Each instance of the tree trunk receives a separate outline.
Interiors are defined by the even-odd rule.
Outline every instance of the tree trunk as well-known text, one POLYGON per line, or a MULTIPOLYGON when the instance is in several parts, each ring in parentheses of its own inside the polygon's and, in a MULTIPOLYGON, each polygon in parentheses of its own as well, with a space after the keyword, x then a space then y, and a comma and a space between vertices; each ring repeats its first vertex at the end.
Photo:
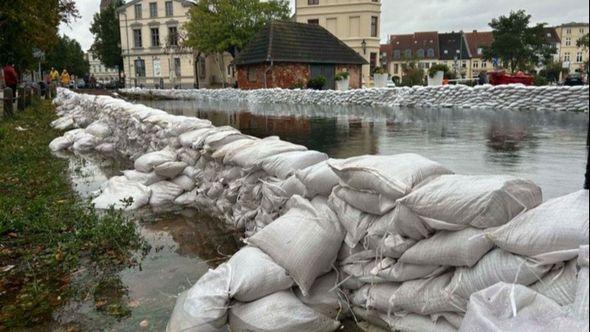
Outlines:
POLYGON ((222 87, 225 88, 226 86, 226 79, 225 68, 223 58, 223 53, 218 53, 219 60, 218 62, 218 66, 219 66, 222 83, 222 87))

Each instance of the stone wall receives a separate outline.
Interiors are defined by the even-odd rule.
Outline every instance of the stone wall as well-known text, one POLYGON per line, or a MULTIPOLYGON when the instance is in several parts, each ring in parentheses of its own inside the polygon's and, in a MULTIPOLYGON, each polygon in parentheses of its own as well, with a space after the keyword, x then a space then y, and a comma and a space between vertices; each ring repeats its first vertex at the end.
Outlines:
POLYGON ((463 109, 495 109, 518 110, 557 111, 571 111, 588 112, 589 86, 578 86, 572 87, 558 86, 529 87, 521 85, 509 85, 495 86, 487 85, 472 87, 460 85, 451 86, 424 87, 420 86, 385 89, 360 89, 345 91, 326 90, 322 91, 314 90, 265 89, 251 90, 222 89, 216 90, 174 90, 124 89, 120 92, 131 97, 139 97, 169 99, 188 99, 243 102, 263 104, 275 103, 288 104, 347 105, 398 107, 413 107, 420 108, 439 107, 463 109))
POLYGON ((276 63, 271 66, 268 64, 261 64, 241 66, 238 67, 238 87, 245 90, 256 89, 262 89, 266 87, 273 88, 281 88, 288 89, 293 87, 298 83, 306 84, 310 76, 310 72, 309 65, 302 63, 276 63), (256 70, 256 81, 250 81, 248 78, 248 70, 256 70), (266 83, 265 80, 265 73, 266 75, 266 83))

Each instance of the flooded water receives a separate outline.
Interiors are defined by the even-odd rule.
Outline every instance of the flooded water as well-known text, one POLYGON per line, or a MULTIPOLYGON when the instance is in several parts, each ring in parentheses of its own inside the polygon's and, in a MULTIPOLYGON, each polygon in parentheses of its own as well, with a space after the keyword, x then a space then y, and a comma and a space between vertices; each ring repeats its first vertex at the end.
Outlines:
POLYGON ((582 189, 587 158, 586 141, 588 126, 588 114, 569 112, 536 112, 480 110, 379 108, 358 107, 293 105, 251 105, 231 103, 214 103, 198 101, 141 101, 148 105, 177 115, 194 116, 210 120, 216 125, 230 125, 245 133, 259 137, 278 135, 284 140, 304 145, 311 149, 324 152, 335 158, 343 158, 365 154, 394 154, 408 152, 418 153, 439 162, 459 174, 508 174, 531 179, 543 188, 544 200, 582 189))

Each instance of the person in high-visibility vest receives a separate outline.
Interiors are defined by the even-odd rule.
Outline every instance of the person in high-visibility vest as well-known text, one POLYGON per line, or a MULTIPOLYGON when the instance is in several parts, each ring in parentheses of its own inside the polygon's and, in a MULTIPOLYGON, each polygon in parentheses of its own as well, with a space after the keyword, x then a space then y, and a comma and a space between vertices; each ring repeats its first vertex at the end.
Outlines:
POLYGON ((65 68, 62 72, 61 77, 61 83, 63 87, 68 87, 70 82, 70 76, 66 69, 65 68))
POLYGON ((51 82, 56 83, 58 82, 59 78, 59 73, 56 69, 52 67, 50 72, 49 75, 51 82))

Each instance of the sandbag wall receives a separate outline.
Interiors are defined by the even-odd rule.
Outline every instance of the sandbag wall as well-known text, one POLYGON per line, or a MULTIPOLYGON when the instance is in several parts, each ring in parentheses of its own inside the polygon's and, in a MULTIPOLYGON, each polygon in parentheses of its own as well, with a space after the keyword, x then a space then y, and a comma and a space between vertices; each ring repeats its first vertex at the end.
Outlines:
POLYGON ((350 105, 400 107, 443 107, 463 109, 531 110, 562 111, 577 111, 588 112, 589 86, 543 86, 539 87, 514 84, 497 86, 486 85, 471 87, 463 85, 398 87, 386 89, 361 89, 345 91, 327 90, 270 89, 248 90, 226 89, 167 90, 131 88, 121 90, 122 93, 132 97, 139 97, 169 99, 193 99, 257 103, 305 104, 322 105, 350 105))
POLYGON ((55 102, 61 117, 53 123, 58 129, 72 129, 49 145, 54 150, 69 148, 76 151, 121 152, 135 160, 135 168, 109 180, 102 193, 93 200, 98 207, 136 208, 146 204, 157 206, 176 204, 201 208, 244 230, 247 244, 226 263, 209 272, 179 297, 168 327, 169 331, 218 331, 228 324, 233 331, 334 331, 344 317, 353 317, 388 330, 410 331, 473 330, 499 313, 483 300, 490 287, 508 288, 506 305, 516 302, 516 312, 530 304, 525 298, 510 298, 514 292, 542 299, 542 305, 527 311, 533 321, 548 308, 570 326, 587 323, 583 308, 588 306, 588 298, 580 288, 585 276, 587 293, 587 257, 579 254, 580 246, 588 245, 588 191, 582 191, 542 203, 541 190, 533 182, 508 176, 459 176, 439 164, 414 154, 387 156, 363 156, 342 160, 330 159, 324 154, 271 137, 258 139, 244 135, 229 127, 214 128, 208 121, 166 114, 161 111, 111 98, 80 95, 60 88, 55 102), (521 286, 513 292, 510 288, 514 283, 521 286), (481 295, 479 303, 470 300, 481 295), (489 308, 486 318, 480 314, 489 308))

